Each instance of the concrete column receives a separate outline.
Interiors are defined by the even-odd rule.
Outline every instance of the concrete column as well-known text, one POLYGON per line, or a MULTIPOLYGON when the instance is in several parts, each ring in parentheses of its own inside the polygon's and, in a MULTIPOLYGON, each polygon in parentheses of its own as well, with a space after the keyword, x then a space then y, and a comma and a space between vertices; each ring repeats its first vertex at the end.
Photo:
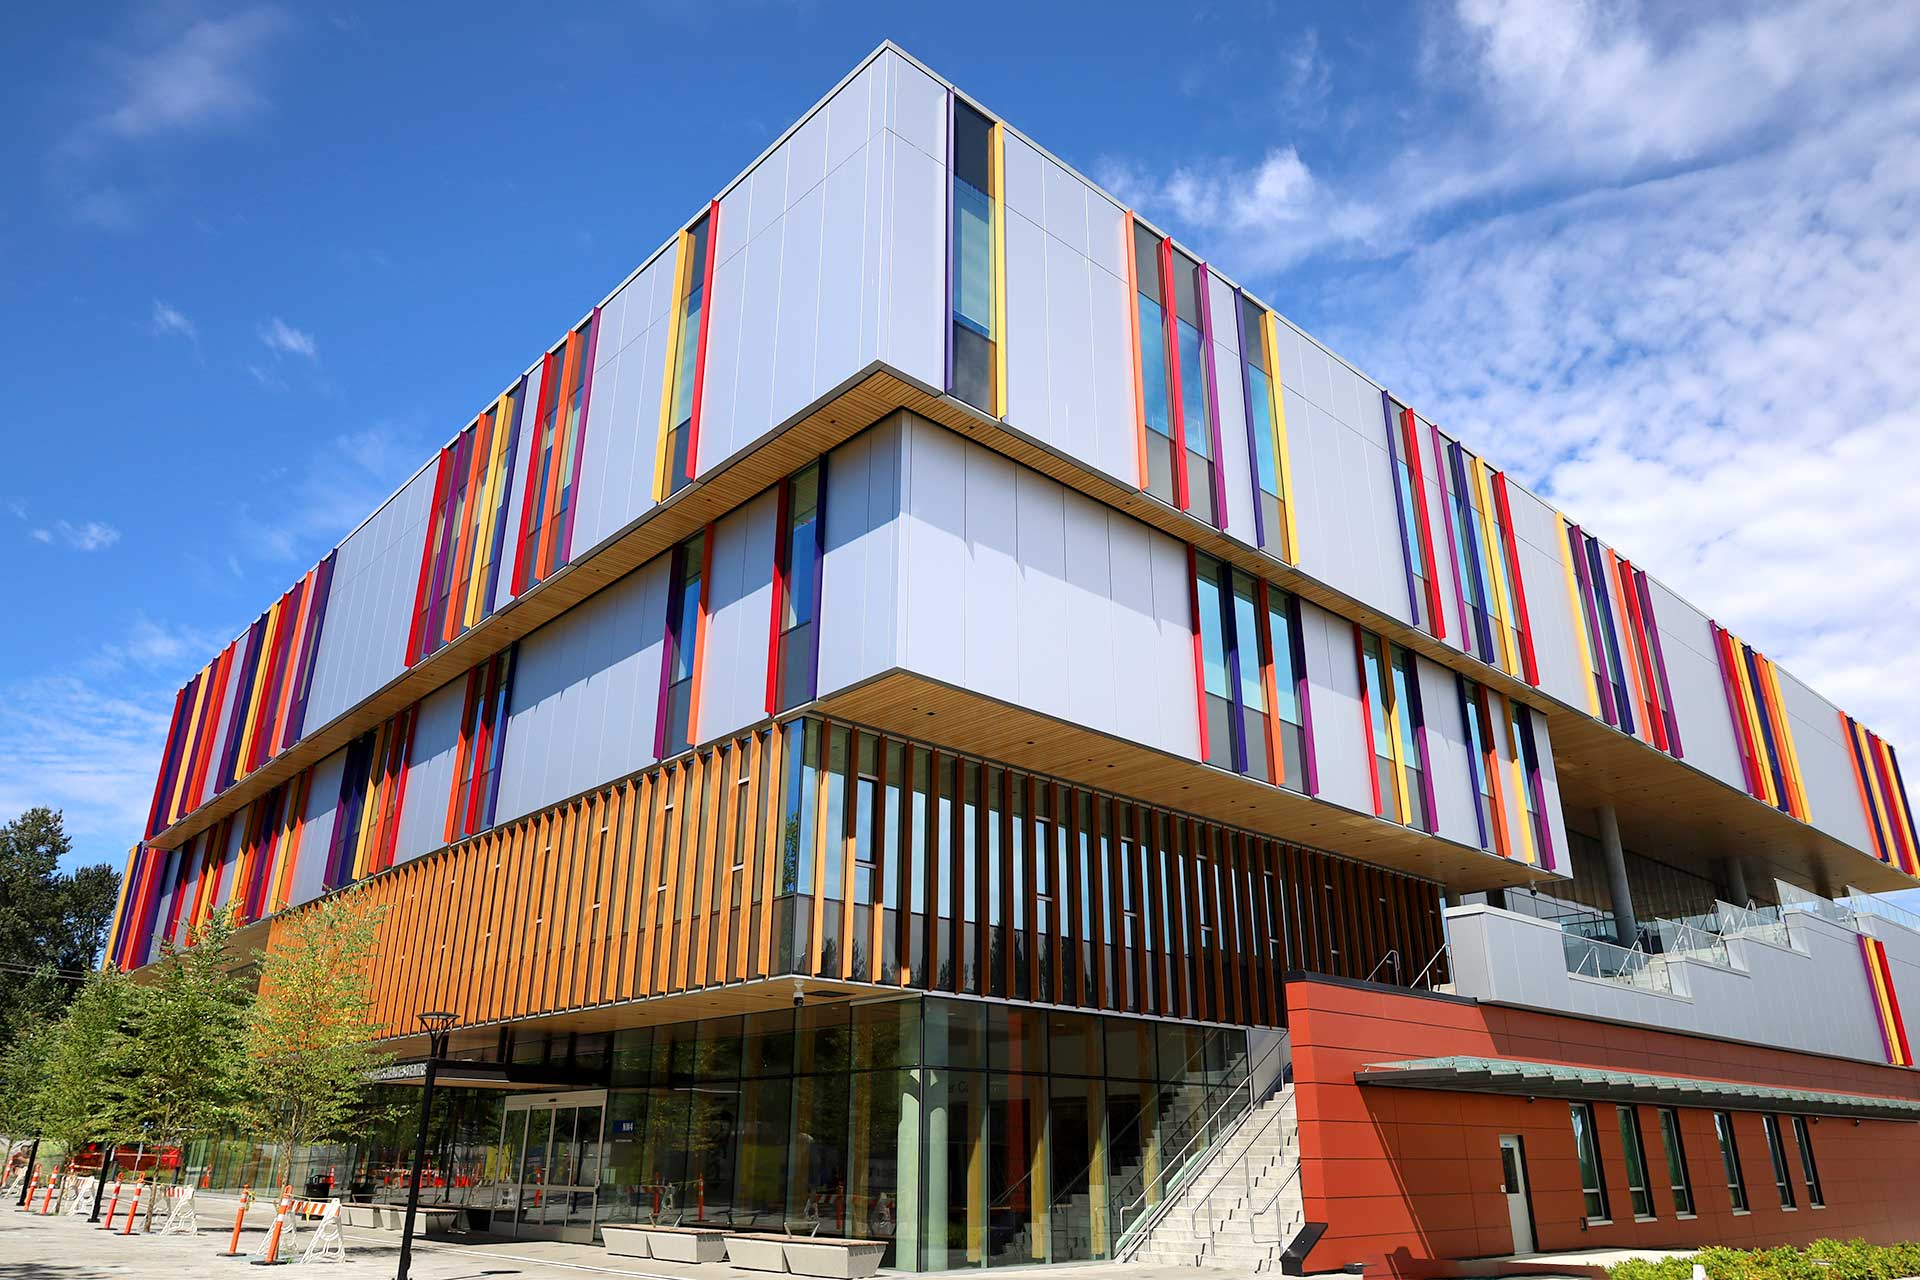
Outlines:
POLYGON ((1725 879, 1730 901, 1737 906, 1745 907, 1751 896, 1745 874, 1744 859, 1736 855, 1725 858, 1725 879))
POLYGON ((1596 810, 1601 845, 1606 865, 1616 940, 1622 947, 1632 947, 1637 939, 1637 925, 1624 860, 1624 854, 1618 830, 1616 814, 1612 806, 1602 806, 1596 810))

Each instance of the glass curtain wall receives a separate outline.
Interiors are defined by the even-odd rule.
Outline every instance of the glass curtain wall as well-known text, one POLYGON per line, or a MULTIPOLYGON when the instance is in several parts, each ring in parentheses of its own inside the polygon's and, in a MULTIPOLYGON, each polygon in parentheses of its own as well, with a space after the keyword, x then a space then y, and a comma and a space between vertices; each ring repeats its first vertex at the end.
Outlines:
POLYGON ((736 1229, 884 1240, 890 1245, 882 1265, 903 1270, 1015 1265, 1109 1258, 1121 1231, 1156 1205, 1167 1176, 1199 1157, 1226 1117, 1213 1114, 1247 1079, 1245 1031, 936 998, 911 998, 875 1004, 807 1007, 622 1032, 616 1036, 599 1204, 601 1222, 706 1223, 736 1229))

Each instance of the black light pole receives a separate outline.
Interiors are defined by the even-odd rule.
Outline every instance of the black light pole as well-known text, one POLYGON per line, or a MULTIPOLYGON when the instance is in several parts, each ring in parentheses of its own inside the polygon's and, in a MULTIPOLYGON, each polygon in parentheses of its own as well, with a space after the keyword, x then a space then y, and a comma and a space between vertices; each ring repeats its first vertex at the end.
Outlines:
POLYGON ((415 1217, 418 1205, 422 1168, 425 1161, 430 1110, 438 1062, 445 1050, 449 1027, 457 1016, 452 1012, 428 1011, 416 1015, 429 1034, 429 1052, 425 1065, 420 1119, 412 1168, 396 1280, 408 1280, 411 1257, 415 1217))
POLYGON ((25 1207, 31 1190, 32 1176, 41 1139, 36 1136, 31 1142, 25 1167, 22 1174, 20 1195, 16 1207, 25 1207))
POLYGON ((108 1149, 103 1156, 100 1175, 88 1220, 91 1223, 97 1223, 99 1219, 100 1204, 105 1188, 105 1176, 109 1161, 117 1163, 117 1144, 108 1149))

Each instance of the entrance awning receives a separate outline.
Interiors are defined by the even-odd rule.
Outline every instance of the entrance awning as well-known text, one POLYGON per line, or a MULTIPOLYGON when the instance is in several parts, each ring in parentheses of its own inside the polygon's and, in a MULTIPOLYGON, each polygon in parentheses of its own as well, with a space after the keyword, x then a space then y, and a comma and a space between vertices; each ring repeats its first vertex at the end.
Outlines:
POLYGON ((1762 1110, 1920 1122, 1920 1101, 1879 1096, 1787 1088, 1726 1081, 1493 1058, 1459 1056, 1370 1064, 1354 1072, 1359 1085, 1740 1110, 1762 1110))

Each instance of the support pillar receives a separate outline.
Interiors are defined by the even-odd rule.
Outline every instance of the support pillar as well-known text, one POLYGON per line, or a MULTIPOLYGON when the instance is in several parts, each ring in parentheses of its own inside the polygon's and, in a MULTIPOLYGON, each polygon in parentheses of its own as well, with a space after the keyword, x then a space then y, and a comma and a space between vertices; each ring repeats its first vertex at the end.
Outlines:
POLYGON ((1615 812, 1611 805, 1596 809, 1601 846, 1606 866, 1616 941, 1623 947, 1633 947, 1637 941, 1638 931, 1615 812))
POLYGON ((1751 896, 1745 873, 1744 859, 1738 856, 1730 856, 1725 859, 1725 877, 1729 900, 1738 906, 1745 907, 1750 900, 1751 896))

